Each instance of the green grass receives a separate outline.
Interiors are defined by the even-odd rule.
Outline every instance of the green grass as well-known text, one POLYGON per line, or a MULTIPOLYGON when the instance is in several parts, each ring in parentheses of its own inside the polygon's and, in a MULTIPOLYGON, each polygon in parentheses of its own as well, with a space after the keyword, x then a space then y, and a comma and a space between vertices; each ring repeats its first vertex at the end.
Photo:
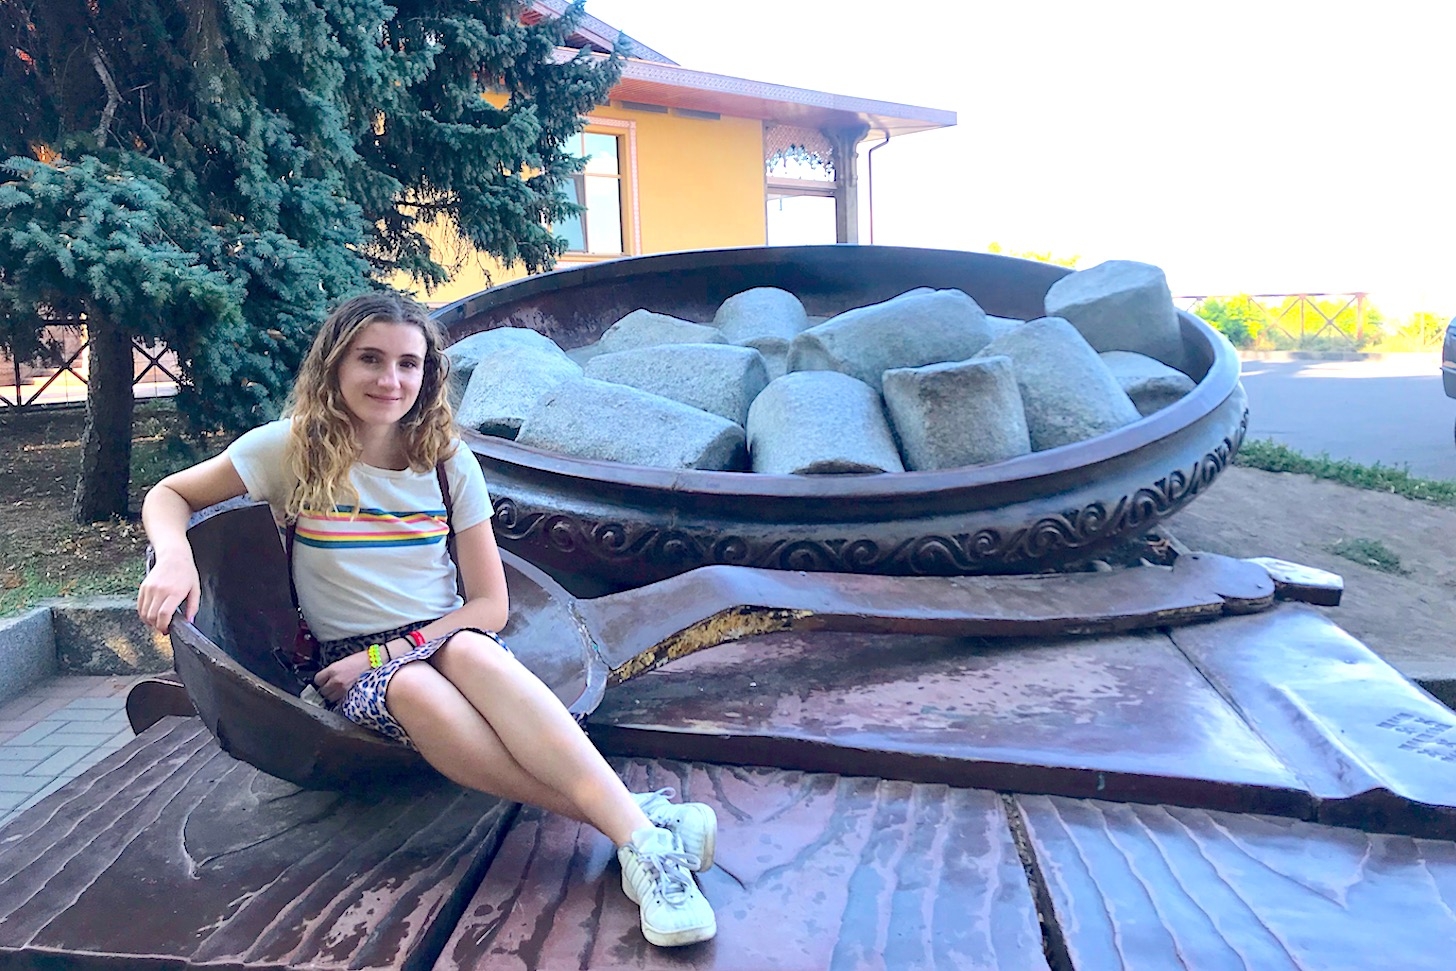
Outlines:
POLYGON ((1326 452, 1313 458, 1272 440, 1245 440, 1234 460, 1237 465, 1274 472, 1292 472, 1304 474, 1358 488, 1394 494, 1443 506, 1456 507, 1456 481, 1420 478, 1412 475, 1406 470, 1377 464, 1365 465, 1346 460, 1330 458, 1326 452))
POLYGON ((49 598, 109 595, 135 595, 142 571, 142 564, 140 560, 104 573, 94 574, 81 574, 68 580, 46 575, 27 565, 6 576, 6 583, 0 586, 0 618, 20 613, 49 598))
POLYGON ((1396 575, 1407 575, 1408 571, 1401 566, 1399 556, 1379 541, 1360 538, 1344 538, 1329 546, 1330 552, 1357 563, 1370 567, 1379 571, 1396 575))

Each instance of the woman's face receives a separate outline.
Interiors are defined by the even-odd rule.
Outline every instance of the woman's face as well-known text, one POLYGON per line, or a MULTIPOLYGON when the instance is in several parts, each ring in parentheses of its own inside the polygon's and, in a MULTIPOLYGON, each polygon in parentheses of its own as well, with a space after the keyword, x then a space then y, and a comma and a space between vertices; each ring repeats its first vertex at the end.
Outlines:
POLYGON ((337 378, 344 402, 358 429, 396 424, 409 412, 418 397, 422 383, 427 346, 424 334, 414 325, 374 321, 357 333, 345 353, 338 369, 337 378))

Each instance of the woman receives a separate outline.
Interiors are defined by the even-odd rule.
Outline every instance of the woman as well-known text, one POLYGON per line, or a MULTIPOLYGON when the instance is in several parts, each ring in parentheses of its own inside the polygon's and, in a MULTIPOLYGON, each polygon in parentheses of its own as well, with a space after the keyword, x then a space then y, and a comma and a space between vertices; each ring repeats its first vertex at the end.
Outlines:
POLYGON ((141 515, 156 561, 140 588, 137 610, 145 623, 164 634, 179 607, 189 621, 196 615, 201 588, 186 530, 189 513, 243 493, 268 502, 280 524, 292 524, 290 563, 301 613, 319 644, 318 692, 350 719, 415 748, 440 772, 461 785, 546 809, 595 826, 618 846, 624 892, 640 905, 643 933, 654 945, 671 946, 706 940, 715 934, 715 920, 690 871, 710 867, 717 820, 707 805, 667 803, 666 793, 632 795, 589 741, 557 698, 494 637, 507 620, 507 586, 490 524, 491 507, 479 465, 454 435, 442 334, 418 304, 388 291, 351 298, 329 315, 302 365, 285 418, 241 435, 224 453, 162 480, 146 497, 141 515), (446 538, 453 526, 462 598, 457 592, 457 565, 448 554, 446 538))

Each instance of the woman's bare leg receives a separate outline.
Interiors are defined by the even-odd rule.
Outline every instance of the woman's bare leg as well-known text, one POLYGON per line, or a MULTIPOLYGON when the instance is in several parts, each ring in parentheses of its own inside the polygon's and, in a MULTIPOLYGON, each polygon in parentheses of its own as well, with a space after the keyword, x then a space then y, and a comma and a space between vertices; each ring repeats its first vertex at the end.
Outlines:
POLYGON ((448 642, 429 660, 483 718, 521 768, 585 813, 589 821, 617 845, 629 843, 632 833, 652 825, 623 783, 550 690, 516 658, 482 635, 463 630, 448 642))
POLYGON ((591 821, 570 800, 526 771, 512 756, 490 725, 454 685, 430 664, 417 662, 403 665, 390 680, 386 695, 386 706, 403 727, 424 758, 442 774, 461 785, 514 801, 531 804, 590 825, 591 821))

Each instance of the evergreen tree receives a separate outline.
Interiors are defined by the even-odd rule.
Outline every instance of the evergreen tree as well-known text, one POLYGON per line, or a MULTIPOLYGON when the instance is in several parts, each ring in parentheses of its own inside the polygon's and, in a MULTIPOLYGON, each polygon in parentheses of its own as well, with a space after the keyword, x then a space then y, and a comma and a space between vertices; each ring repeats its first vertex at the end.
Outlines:
POLYGON ((193 431, 244 429, 274 416, 304 350, 328 306, 398 269, 429 285, 447 278, 419 229, 424 220, 448 225, 477 250, 533 271, 551 266, 564 244, 547 227, 574 211, 557 190, 582 163, 561 148, 619 75, 618 59, 556 55, 582 13, 580 1, 561 18, 525 25, 513 0, 118 0, 0 0, 0 158, 0 345, 20 360, 35 354, 45 320, 84 314, 90 345, 88 416, 74 515, 82 522, 127 512, 133 337, 165 341, 180 357, 184 382, 177 403, 193 431))

